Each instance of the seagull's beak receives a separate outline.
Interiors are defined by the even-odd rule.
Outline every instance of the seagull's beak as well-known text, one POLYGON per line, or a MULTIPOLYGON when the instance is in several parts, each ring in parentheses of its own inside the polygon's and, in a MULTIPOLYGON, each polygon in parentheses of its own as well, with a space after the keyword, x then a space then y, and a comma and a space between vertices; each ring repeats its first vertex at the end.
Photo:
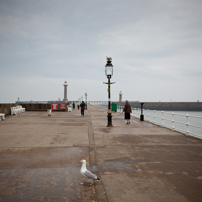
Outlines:
POLYGON ((81 162, 80 159, 78 162, 82 163, 81 162))

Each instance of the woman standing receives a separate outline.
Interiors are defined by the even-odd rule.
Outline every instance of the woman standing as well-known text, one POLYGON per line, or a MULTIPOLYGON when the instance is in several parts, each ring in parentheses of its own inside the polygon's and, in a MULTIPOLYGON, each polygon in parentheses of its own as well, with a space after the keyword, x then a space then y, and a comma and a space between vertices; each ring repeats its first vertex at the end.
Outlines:
POLYGON ((127 120, 127 124, 130 124, 130 113, 132 113, 131 107, 128 101, 126 99, 125 104, 125 106, 123 110, 124 113, 125 111, 125 119, 127 120))

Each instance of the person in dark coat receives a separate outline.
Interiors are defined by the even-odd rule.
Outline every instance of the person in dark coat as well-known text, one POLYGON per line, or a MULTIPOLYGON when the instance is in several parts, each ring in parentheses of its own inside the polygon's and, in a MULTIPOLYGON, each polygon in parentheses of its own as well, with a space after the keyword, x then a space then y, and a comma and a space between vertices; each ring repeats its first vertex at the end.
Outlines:
POLYGON ((75 109, 75 103, 73 101, 73 109, 75 109))
POLYGON ((86 104, 85 104, 83 100, 80 105, 81 109, 81 115, 83 115, 84 117, 84 112, 86 104))
POLYGON ((127 120, 127 124, 130 124, 130 113, 132 113, 131 107, 128 101, 126 99, 125 104, 125 106, 123 110, 124 113, 125 111, 125 119, 127 120))

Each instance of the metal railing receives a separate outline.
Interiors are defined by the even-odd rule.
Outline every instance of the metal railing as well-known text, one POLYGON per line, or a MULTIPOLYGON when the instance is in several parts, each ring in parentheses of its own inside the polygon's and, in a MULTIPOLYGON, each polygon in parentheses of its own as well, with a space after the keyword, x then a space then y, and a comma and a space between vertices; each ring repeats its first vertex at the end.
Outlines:
MULTIPOLYGON (((171 129, 171 130, 181 132, 187 135, 196 137, 202 139, 202 117, 200 116, 191 115, 178 113, 174 112, 152 110, 144 109, 143 112, 145 121, 147 121, 160 126, 163 127, 171 129)), ((132 108, 132 113, 131 115, 139 119, 140 118, 141 110, 140 108, 132 108)), ((99 101, 101 102, 95 102, 92 104, 99 106, 101 106, 107 108, 107 102, 99 101)), ((117 106, 117 112, 122 112, 124 107, 122 106, 117 106)))
MULTIPOLYGON (((196 137, 202 139, 202 117, 193 115, 177 113, 175 112, 167 112, 163 111, 149 110, 148 109, 143 111, 145 120, 154 124, 171 129, 171 130, 181 132, 187 135, 196 137)), ((140 108, 132 108, 133 113, 131 115, 139 119, 141 112, 140 108)), ((120 106, 118 108, 120 112, 123 108, 124 107, 120 106)))

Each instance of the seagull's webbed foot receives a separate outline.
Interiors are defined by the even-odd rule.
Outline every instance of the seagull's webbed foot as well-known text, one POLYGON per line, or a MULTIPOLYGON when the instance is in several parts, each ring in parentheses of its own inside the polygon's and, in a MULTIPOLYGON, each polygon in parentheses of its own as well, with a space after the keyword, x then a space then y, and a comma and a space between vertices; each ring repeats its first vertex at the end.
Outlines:
POLYGON ((85 182, 86 178, 84 178, 84 181, 79 184, 83 185, 85 184, 85 182))

